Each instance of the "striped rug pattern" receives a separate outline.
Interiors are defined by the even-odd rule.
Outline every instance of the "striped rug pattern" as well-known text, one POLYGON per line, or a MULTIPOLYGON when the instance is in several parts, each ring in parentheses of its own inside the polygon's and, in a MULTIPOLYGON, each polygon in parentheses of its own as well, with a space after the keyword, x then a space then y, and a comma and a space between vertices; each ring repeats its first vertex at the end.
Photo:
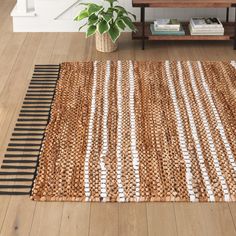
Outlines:
POLYGON ((236 201, 236 62, 169 62, 96 61, 88 62, 62 63, 58 82, 51 110, 51 116, 46 130, 40 154, 38 168, 31 195, 32 200, 49 201, 109 201, 113 202, 146 201, 183 201, 187 202, 228 201, 236 201))

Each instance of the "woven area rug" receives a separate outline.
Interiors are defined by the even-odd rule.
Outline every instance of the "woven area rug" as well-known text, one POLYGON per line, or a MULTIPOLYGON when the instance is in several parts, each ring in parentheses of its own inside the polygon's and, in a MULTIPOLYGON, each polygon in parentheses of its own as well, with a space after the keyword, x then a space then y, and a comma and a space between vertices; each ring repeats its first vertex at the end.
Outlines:
POLYGON ((37 169, 31 192, 31 199, 43 201, 109 201, 114 202, 147 201, 182 201, 186 202, 229 201, 236 201, 236 62, 170 62, 96 61, 89 62, 61 63, 60 68, 60 73, 53 100, 50 115, 40 150, 37 169))

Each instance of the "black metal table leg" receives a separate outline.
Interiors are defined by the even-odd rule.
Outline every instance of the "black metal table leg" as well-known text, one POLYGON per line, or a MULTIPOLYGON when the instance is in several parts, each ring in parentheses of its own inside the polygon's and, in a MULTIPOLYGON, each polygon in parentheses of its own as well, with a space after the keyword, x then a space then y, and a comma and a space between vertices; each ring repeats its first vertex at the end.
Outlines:
POLYGON ((143 7, 145 6, 141 7, 141 16, 142 30, 142 50, 146 49, 145 48, 145 7, 143 7))
POLYGON ((235 13, 235 17, 234 30, 234 50, 236 50, 236 5, 234 5, 235 13))
POLYGON ((229 22, 229 8, 227 8, 226 13, 226 22, 229 22))

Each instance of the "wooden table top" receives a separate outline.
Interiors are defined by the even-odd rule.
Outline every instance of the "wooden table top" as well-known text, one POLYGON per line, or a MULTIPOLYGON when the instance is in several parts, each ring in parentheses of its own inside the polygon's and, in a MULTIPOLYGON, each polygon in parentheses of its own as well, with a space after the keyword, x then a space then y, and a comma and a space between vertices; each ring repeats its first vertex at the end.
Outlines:
POLYGON ((132 3, 134 7, 139 7, 143 6, 148 7, 158 7, 175 8, 173 7, 180 8, 214 8, 233 7, 233 5, 236 5, 236 0, 132 0, 132 3))

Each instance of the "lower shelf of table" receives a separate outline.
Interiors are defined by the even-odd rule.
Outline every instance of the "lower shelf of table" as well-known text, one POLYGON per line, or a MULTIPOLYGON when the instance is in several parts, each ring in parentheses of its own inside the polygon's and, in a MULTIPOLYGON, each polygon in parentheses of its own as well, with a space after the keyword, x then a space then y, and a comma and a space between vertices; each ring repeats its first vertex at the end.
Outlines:
MULTIPOLYGON (((234 35, 235 23, 231 22, 227 23, 223 23, 224 27, 225 30, 224 35, 220 36, 198 35, 191 35, 189 29, 188 24, 189 26, 189 22, 183 22, 182 25, 185 31, 185 35, 181 36, 165 35, 152 35, 150 28, 150 22, 146 22, 148 23, 145 23, 145 39, 148 40, 230 40, 234 38, 234 35)), ((142 39, 142 25, 140 22, 136 22, 135 24, 138 30, 138 31, 132 34, 132 38, 135 39, 142 39)))

